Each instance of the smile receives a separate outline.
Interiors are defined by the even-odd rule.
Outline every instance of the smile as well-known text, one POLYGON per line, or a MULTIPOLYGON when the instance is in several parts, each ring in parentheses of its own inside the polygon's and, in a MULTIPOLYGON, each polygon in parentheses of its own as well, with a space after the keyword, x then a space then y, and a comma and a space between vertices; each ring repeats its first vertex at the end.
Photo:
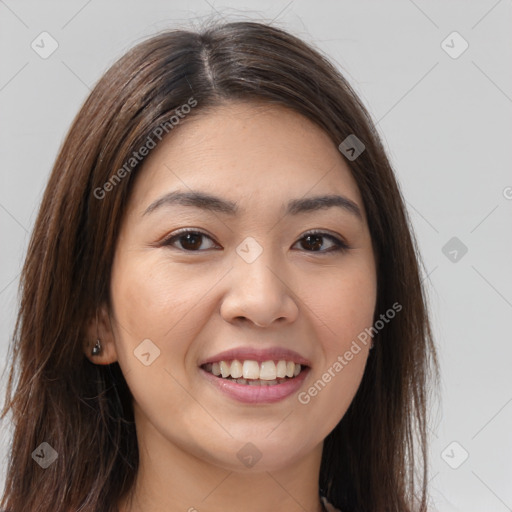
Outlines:
POLYGON ((224 360, 213 363, 206 363, 200 366, 200 373, 205 379, 224 395, 236 401, 254 405, 278 402, 283 400, 299 391, 310 370, 308 366, 284 360, 274 361, 270 360, 259 363, 254 360, 234 361, 224 360))
POLYGON ((266 386, 277 385, 297 376, 302 372, 303 365, 290 361, 283 360, 275 361, 272 360, 260 362, 253 360, 247 360, 241 361, 236 360, 228 361, 223 360, 218 362, 204 364, 201 368, 217 377, 231 381, 235 381, 239 384, 247 385, 266 386))

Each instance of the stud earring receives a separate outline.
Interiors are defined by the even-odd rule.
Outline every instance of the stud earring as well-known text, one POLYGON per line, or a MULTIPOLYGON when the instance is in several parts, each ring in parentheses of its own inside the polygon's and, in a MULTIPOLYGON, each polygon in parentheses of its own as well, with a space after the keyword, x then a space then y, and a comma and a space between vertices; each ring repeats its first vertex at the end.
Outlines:
POLYGON ((99 355, 101 351, 101 346, 100 339, 98 338, 91 352, 93 356, 99 355))
POLYGON ((99 355, 102 349, 100 340, 99 336, 98 325, 98 315, 96 310, 96 323, 97 339, 95 344, 91 352, 93 356, 99 355))

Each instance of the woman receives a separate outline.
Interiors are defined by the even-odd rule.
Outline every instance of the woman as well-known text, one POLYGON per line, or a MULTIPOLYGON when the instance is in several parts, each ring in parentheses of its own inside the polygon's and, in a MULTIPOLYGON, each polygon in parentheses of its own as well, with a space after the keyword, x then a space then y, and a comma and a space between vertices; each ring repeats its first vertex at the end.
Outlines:
POLYGON ((415 243, 398 185, 369 115, 345 79, 319 52, 288 33, 264 24, 243 22, 208 27, 201 32, 168 31, 139 44, 112 66, 93 90, 74 121, 53 169, 33 232, 21 280, 22 300, 15 332, 4 416, 12 411, 14 431, 2 507, 9 512, 150 511, 425 511, 427 506, 426 415, 427 384, 437 368, 415 243))

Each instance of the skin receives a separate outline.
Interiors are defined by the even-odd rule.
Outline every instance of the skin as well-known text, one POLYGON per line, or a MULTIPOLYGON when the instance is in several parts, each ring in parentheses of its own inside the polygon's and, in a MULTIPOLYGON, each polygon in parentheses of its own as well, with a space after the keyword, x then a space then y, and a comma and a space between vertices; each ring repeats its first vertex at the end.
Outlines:
MULTIPOLYGON (((227 349, 247 345, 264 347, 279 346, 293 349, 312 362, 311 371, 299 391, 307 391, 349 349, 359 333, 372 324, 376 301, 376 267, 361 194, 341 153, 323 130, 297 113, 281 107, 242 102, 231 102, 186 120, 149 154, 134 184, 116 248, 111 277, 112 309, 100 311, 99 332, 103 349, 100 356, 86 355, 97 364, 119 363, 132 393, 141 464, 131 502, 120 503, 121 512, 228 511, 320 511, 318 481, 323 441, 345 414, 361 382, 370 346, 361 344, 361 351, 307 404, 300 403, 296 394, 274 404, 244 404, 227 397, 200 376, 199 361, 227 349), (202 190, 239 204, 241 211, 236 217, 182 205, 163 206, 146 215, 142 214, 150 204, 172 190, 202 190), (334 193, 347 197, 359 206, 363 219, 337 207, 284 216, 284 205, 292 199, 334 193), (314 228, 347 241, 350 250, 329 252, 334 243, 327 237, 320 237, 318 250, 303 235, 314 228), (253 237, 263 249, 262 254, 249 265, 235 250, 246 237, 253 237), (145 338, 159 348, 161 354, 147 367, 133 353, 145 338), (208 234, 190 244, 183 236, 168 247, 158 243, 181 228, 191 228, 208 234), (252 468, 245 467, 237 457, 237 452, 250 441, 263 456, 252 468)), ((90 340, 96 340, 96 322, 91 323, 90 340)))

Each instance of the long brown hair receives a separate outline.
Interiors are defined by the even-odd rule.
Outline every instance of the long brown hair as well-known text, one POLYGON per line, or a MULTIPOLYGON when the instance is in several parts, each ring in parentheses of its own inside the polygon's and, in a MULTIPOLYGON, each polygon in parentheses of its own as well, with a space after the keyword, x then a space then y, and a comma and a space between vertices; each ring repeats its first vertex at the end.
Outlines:
POLYGON ((138 466, 138 453, 131 394, 118 363, 103 366, 92 364, 83 353, 87 326, 101 303, 109 304, 110 273, 117 237, 126 202, 140 164, 130 169, 108 194, 97 193, 156 129, 192 97, 197 104, 188 117, 235 98, 283 105, 316 122, 337 146, 352 133, 366 145, 362 154, 348 164, 362 194, 377 262, 378 292, 375 318, 398 302, 404 309, 376 335, 359 390, 342 420, 325 439, 319 479, 320 493, 343 512, 427 510, 427 401, 432 377, 438 380, 438 364, 430 327, 425 294, 419 274, 421 261, 401 193, 370 115, 340 72, 318 50, 275 26, 250 21, 210 25, 197 32, 182 30, 165 31, 135 46, 109 69, 94 88, 77 115, 64 142, 48 182, 31 239, 20 282, 21 302, 10 350, 12 358, 2 419, 10 410, 14 428, 5 490, 0 505, 10 512, 117 511, 117 503, 132 489, 138 466), (57 460, 45 469, 35 463, 34 452, 45 441, 57 452, 57 460))

